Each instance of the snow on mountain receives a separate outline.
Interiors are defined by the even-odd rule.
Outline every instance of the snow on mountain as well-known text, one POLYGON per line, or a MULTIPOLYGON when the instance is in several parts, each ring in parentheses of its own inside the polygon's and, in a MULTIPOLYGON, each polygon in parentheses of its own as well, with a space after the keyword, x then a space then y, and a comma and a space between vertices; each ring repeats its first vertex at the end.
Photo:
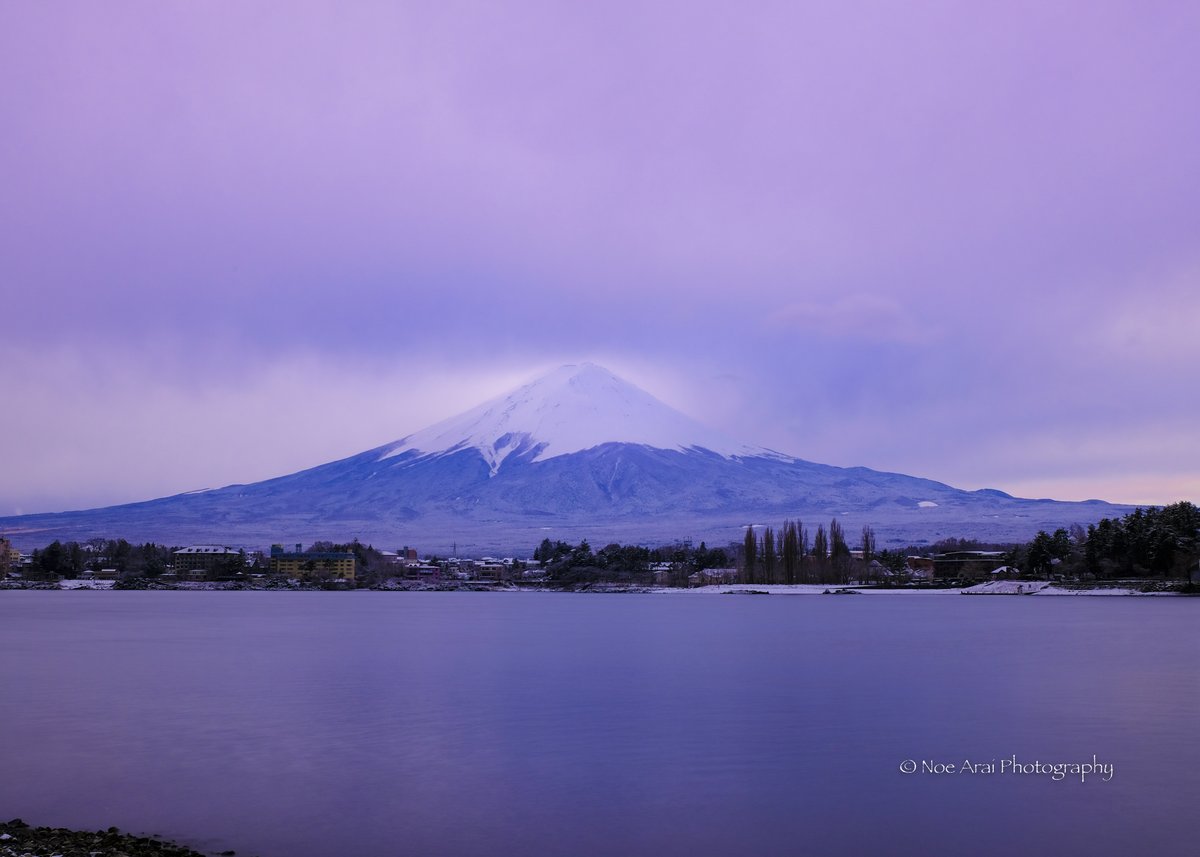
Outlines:
POLYGON ((439 552, 469 543, 479 550, 527 550, 545 538, 652 544, 688 536, 715 544, 739 541, 748 522, 828 521, 836 517, 849 533, 866 524, 876 528, 880 544, 905 545, 953 536, 991 541, 1027 540, 1040 528, 1048 531, 1132 510, 1095 501, 1071 503, 1016 498, 992 489, 968 492, 926 479, 857 467, 843 468, 806 461, 733 440, 666 405, 597 365, 564 366, 510 393, 388 445, 263 481, 100 509, 0 518, 0 530, 30 548, 61 540, 111 536, 173 544, 216 541, 257 546, 280 542, 357 539, 384 545, 419 544, 439 552))
POLYGON ((596 364, 565 365, 507 394, 491 399, 472 409, 431 426, 384 448, 380 461, 416 451, 421 457, 476 448, 487 462, 493 476, 511 453, 536 451, 530 461, 542 461, 612 443, 629 443, 677 451, 705 450, 729 459, 739 457, 766 457, 790 461, 791 457, 733 440, 659 401, 653 396, 596 364))

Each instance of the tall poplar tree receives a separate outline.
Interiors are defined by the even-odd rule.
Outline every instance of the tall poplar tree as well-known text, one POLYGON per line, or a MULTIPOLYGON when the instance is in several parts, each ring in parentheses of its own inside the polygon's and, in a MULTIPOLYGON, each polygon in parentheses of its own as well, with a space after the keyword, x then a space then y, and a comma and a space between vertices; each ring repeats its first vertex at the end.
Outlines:
POLYGON ((798 520, 796 524, 797 534, 798 532, 799 575, 802 582, 809 583, 813 582, 811 573, 809 568, 810 564, 808 560, 809 550, 809 544, 808 531, 803 525, 802 521, 798 520))
POLYGON ((764 529, 762 553, 764 566, 764 583, 775 583, 776 560, 777 558, 774 531, 770 526, 764 529))
POLYGON ((748 526, 745 533, 743 549, 743 574, 744 582, 749 583, 756 583, 757 543, 752 526, 748 526))
POLYGON ((875 535, 872 528, 868 525, 865 525, 862 530, 862 550, 864 563, 869 564, 875 555, 876 546, 875 535))
POLYGON ((796 525, 793 521, 787 520, 784 525, 781 557, 785 582, 790 585, 798 582, 799 564, 799 542, 796 525))
POLYGON ((835 518, 831 520, 829 538, 831 563, 839 581, 843 583, 848 582, 850 558, 850 550, 845 538, 844 531, 839 521, 835 518))
POLYGON ((818 582, 828 582, 824 579, 828 563, 828 541, 824 525, 818 525, 813 541, 812 556, 818 582))

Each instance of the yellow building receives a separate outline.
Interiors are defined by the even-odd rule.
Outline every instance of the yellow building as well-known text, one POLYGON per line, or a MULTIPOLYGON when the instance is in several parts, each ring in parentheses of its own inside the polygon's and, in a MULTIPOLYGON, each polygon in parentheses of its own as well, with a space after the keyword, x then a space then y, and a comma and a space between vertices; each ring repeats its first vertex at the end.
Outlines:
POLYGON ((296 551, 286 552, 281 544, 272 545, 270 557, 270 573, 300 580, 336 580, 353 581, 355 577, 356 563, 354 554, 349 552, 301 552, 301 545, 296 545, 296 551))

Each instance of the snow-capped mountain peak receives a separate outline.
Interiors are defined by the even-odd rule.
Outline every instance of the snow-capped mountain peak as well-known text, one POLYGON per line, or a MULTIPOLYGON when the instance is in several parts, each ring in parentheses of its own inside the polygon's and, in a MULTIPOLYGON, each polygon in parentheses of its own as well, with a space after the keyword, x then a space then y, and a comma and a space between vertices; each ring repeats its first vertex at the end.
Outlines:
POLYGON ((535 462, 611 443, 640 444, 668 450, 706 450, 728 458, 754 456, 786 457, 763 448, 737 442, 661 402, 647 392, 596 364, 565 365, 520 387, 385 447, 381 459, 391 458, 410 451, 433 455, 470 448, 479 449, 494 475, 509 454, 536 448, 535 462))
POLYGON ((467 537, 481 549, 526 550, 547 537, 659 545, 688 534, 717 544, 742 539, 748 522, 839 519, 849 531, 861 525, 877 526, 891 545, 935 540, 951 532, 988 541, 1015 541, 1133 507, 1023 500, 994 490, 964 491, 930 480, 862 468, 841 468, 801 460, 730 440, 600 367, 587 365, 562 367, 507 394, 393 443, 273 479, 103 509, 0 519, 1 528, 43 545, 50 538, 80 540, 115 531, 137 540, 213 542, 214 535, 247 545, 307 539, 393 544, 431 543, 439 553, 467 537))

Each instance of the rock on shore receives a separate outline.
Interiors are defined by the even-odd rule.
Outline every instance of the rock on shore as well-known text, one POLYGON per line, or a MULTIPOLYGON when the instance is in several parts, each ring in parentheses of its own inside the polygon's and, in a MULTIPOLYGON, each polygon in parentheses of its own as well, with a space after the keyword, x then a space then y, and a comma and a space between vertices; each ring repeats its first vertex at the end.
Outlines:
MULTIPOLYGON (((120 832, 115 826, 101 831, 79 831, 62 828, 31 827, 18 818, 0 825, 0 857, 205 857, 205 855, 180 845, 152 837, 142 837, 120 832)), ((224 855, 233 855, 234 851, 227 851, 224 855)))

